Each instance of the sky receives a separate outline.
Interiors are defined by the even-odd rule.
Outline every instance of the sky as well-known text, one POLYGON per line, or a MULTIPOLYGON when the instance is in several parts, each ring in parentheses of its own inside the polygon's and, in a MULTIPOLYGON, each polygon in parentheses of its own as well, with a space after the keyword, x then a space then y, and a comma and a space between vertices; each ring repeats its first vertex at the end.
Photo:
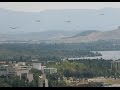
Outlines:
POLYGON ((51 9, 99 9, 107 7, 118 8, 120 8, 120 2, 0 2, 0 8, 2 8, 18 11, 33 12, 37 12, 46 10, 51 9))

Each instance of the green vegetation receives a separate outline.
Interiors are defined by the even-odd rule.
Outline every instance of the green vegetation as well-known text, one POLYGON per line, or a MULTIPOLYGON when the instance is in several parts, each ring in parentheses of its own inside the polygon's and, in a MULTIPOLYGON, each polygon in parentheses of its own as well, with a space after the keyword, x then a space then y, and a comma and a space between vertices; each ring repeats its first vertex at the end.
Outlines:
POLYGON ((120 40, 109 40, 107 41, 103 40, 99 40, 97 41, 86 43, 77 44, 73 44, 67 45, 71 47, 76 47, 76 50, 78 48, 79 49, 85 51, 83 50, 94 51, 109 51, 116 50, 120 50, 120 40))
POLYGON ((29 72, 33 73, 33 77, 34 79, 32 83, 31 82, 31 87, 37 87, 38 85, 38 77, 43 73, 39 70, 35 69, 31 69, 31 71, 29 72))
POLYGON ((3 78, 0 78, 0 87, 10 87, 12 86, 8 84, 8 82, 7 84, 3 78))
POLYGON ((63 80, 62 76, 61 76, 57 73, 53 74, 47 75, 49 87, 65 87, 66 86, 66 82, 63 80), (61 79, 59 82, 58 78, 62 78, 61 79))
POLYGON ((62 62, 59 64, 51 64, 47 65, 50 67, 54 67, 58 69, 58 73, 60 76, 63 75, 67 77, 71 77, 82 78, 88 78, 92 77, 105 76, 109 77, 110 76, 114 75, 114 73, 111 69, 111 61, 109 61, 101 59, 102 60, 97 59, 91 60, 87 59, 89 60, 79 60, 72 62, 73 61, 68 61, 62 62))
MULTIPOLYGON (((72 44, 47 44, 43 43, 39 44, 16 44, 0 44, 0 60, 12 61, 31 61, 32 58, 38 58, 38 60, 43 61, 55 61, 58 63, 47 63, 47 66, 50 67, 54 67, 58 69, 58 73, 56 74, 47 75, 48 80, 49 82, 49 86, 52 87, 58 87, 66 86, 66 84, 63 78, 64 76, 68 78, 70 77, 77 78, 87 78, 103 76, 106 77, 114 76, 115 77, 119 77, 120 75, 120 73, 115 71, 112 71, 111 68, 111 60, 98 59, 88 60, 90 59, 82 60, 70 61, 66 61, 62 62, 61 60, 62 58, 71 57, 91 56, 101 56, 101 54, 97 52, 95 53, 89 51, 106 50, 119 50, 120 48, 120 43, 119 45, 118 41, 99 41, 97 42, 90 43, 72 44), (58 80, 59 79, 61 80, 58 80)), ((37 87, 38 81, 38 76, 42 73, 38 70, 33 69, 32 68, 31 73, 33 73, 34 79, 35 80, 30 83, 26 80, 22 79, 21 80, 17 77, 12 78, 8 80, 0 79, 0 87, 5 86, 10 87, 8 86, 15 87, 37 87)))
POLYGON ((91 82, 87 84, 83 84, 76 86, 76 85, 73 87, 103 87, 103 84, 100 82, 91 82))
POLYGON ((106 51, 111 50, 120 50, 120 45, 119 40, 115 40, 107 41, 102 40, 98 41, 89 43, 84 43, 76 44, 78 43, 70 44, 63 44, 65 43, 59 44, 45 44, 47 43, 36 44, 20 43, 22 44, 18 43, 14 43, 12 44, 8 43, 0 44, 0 60, 13 60, 24 61, 28 61, 32 59, 30 58, 34 58, 34 57, 39 59, 40 60, 47 61, 49 60, 58 61, 62 58, 67 57, 73 57, 90 56, 101 56, 101 54, 99 53, 94 53, 89 51, 103 51, 108 50, 106 51))
POLYGON ((11 84, 11 87, 31 87, 31 86, 33 82, 30 83, 26 80, 22 78, 20 81, 20 78, 17 76, 13 77, 10 78, 5 80, 10 86, 11 84))
POLYGON ((23 61, 27 61, 32 60, 30 59, 34 57, 40 59, 38 60, 49 61, 47 60, 51 61, 50 60, 54 61, 58 61, 62 58, 67 57, 74 57, 89 56, 98 56, 102 55, 98 53, 94 53, 87 50, 81 50, 79 49, 83 47, 76 48, 76 45, 59 44, 48 44, 42 43, 44 44, 40 43, 42 44, 19 44, 15 43, 13 44, 0 44, 0 59, 3 60, 14 60, 23 61))
MULTIPOLYGON (((47 67, 54 67, 58 69, 58 73, 56 74, 49 75, 47 76, 49 79, 50 86, 58 86, 59 80, 58 82, 59 78, 61 82, 61 86, 65 86, 67 85, 64 81, 64 77, 68 78, 72 77, 74 79, 78 79, 76 78, 82 79, 98 77, 115 77, 119 78, 120 74, 120 73, 117 72, 112 70, 111 67, 111 60, 97 59, 95 59, 91 60, 88 59, 84 60, 80 60, 72 61, 68 61, 60 62, 56 64, 47 64, 47 67)), ((100 83, 92 83, 92 84, 90 83, 89 85, 87 84, 89 86, 96 86, 94 85, 98 86, 102 84, 100 83)))

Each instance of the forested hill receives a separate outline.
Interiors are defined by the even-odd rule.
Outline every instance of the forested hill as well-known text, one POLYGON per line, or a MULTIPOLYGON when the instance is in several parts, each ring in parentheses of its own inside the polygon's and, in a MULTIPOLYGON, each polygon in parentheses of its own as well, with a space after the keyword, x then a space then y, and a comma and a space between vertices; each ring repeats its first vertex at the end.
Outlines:
POLYGON ((62 58, 69 57, 75 57, 90 56, 97 56, 102 55, 98 53, 94 53, 87 50, 80 50, 80 46, 79 48, 77 47, 78 48, 74 47, 77 45, 73 45, 59 44, 19 44, 21 43, 15 44, 15 43, 13 44, 0 44, 0 59, 3 60, 1 59, 10 60, 31 60, 33 58, 39 58, 41 60, 61 60, 62 58))
POLYGON ((98 56, 102 54, 97 53, 93 53, 89 51, 103 51, 107 50, 105 51, 112 50, 120 50, 120 41, 114 40, 109 41, 105 41, 101 40, 103 41, 98 41, 89 43, 71 44, 67 44, 63 43, 61 44, 47 44, 43 43, 39 44, 19 44, 21 43, 16 44, 18 43, 14 44, 16 43, 11 44, 7 43, 9 44, 0 44, 0 57, 1 61, 3 59, 13 59, 13 56, 15 60, 21 59, 19 58, 22 57, 21 61, 24 57, 24 60, 27 59, 25 60, 29 59, 29 60, 34 57, 37 58, 41 59, 42 60, 57 60, 61 58, 68 57, 73 57, 90 56, 98 56))

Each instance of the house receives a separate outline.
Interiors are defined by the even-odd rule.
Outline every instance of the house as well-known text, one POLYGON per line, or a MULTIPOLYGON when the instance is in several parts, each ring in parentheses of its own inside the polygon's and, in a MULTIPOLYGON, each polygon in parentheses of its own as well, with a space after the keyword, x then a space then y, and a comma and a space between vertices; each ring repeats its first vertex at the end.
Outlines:
POLYGON ((6 64, 6 61, 0 61, 0 64, 6 64))
POLYGON ((25 66, 27 64, 24 62, 19 62, 15 65, 20 66, 25 66))

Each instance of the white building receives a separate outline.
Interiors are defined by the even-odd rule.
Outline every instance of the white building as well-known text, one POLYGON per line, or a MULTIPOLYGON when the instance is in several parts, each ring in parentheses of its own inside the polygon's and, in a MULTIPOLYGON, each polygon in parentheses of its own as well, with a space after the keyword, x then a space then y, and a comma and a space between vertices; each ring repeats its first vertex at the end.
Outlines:
POLYGON ((106 78, 102 77, 95 77, 97 78, 92 78, 88 79, 88 82, 105 82, 106 80, 106 78))
POLYGON ((41 63, 33 63, 33 68, 39 70, 41 70, 41 63))
POLYGON ((37 59, 33 59, 32 62, 37 62, 39 60, 37 59))
POLYGON ((27 64, 24 62, 18 62, 18 63, 14 65, 18 66, 25 66, 27 64))
POLYGON ((0 64, 6 64, 6 61, 0 61, 0 64))

